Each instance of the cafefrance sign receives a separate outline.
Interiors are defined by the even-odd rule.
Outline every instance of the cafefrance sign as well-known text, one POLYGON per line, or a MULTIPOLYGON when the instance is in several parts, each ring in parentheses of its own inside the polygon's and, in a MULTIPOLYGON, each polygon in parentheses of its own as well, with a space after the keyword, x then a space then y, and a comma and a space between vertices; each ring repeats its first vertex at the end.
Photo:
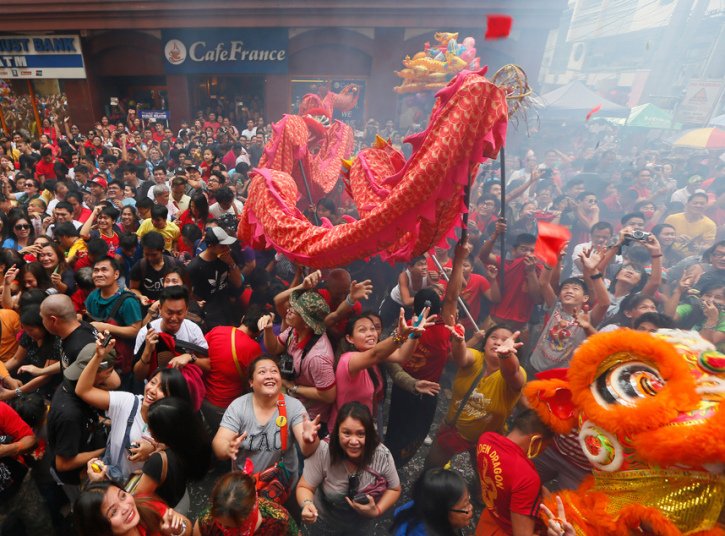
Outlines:
POLYGON ((285 74, 287 70, 288 30, 281 28, 241 28, 243 29, 187 30, 170 30, 162 32, 162 37, 165 71, 169 74, 225 74, 244 73, 257 74, 262 73, 285 74))
POLYGON ((0 78, 40 78, 63 79, 81 79, 86 77, 80 39, 79 35, 0 35, 0 78))

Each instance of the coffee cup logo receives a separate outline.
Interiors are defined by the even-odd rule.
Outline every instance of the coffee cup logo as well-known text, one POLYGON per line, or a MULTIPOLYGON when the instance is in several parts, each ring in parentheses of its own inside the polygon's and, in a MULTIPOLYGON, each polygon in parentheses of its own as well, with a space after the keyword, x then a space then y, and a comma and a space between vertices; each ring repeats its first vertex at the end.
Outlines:
POLYGON ((165 56, 168 62, 174 65, 178 65, 184 62, 187 55, 187 51, 185 46, 179 39, 170 39, 165 46, 165 56))

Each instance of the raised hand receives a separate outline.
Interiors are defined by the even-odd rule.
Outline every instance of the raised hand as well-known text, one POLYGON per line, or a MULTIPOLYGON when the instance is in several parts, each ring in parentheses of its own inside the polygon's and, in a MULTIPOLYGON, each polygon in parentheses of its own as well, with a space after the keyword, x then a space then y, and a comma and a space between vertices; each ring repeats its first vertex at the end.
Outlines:
POLYGON ((418 380, 415 384, 415 389, 416 393, 421 394, 432 396, 436 396, 440 391, 440 385, 437 383, 425 380, 418 380))
POLYGON ((357 301, 365 299, 368 299, 373 290, 373 286, 371 280, 365 280, 359 283, 353 280, 350 286, 349 294, 352 301, 357 301))
POLYGON ((316 270, 305 277, 302 283, 302 288, 306 290, 314 289, 319 283, 322 277, 321 270, 316 270))
POLYGON ((186 533, 187 524, 183 516, 174 511, 172 508, 168 508, 163 516, 160 527, 161 533, 170 536, 180 536, 186 533))
POLYGON ((593 248, 587 248, 582 251, 579 255, 579 259, 585 271, 590 272, 588 273, 596 272, 599 265, 602 259, 601 253, 593 248))
POLYGON ((403 307, 402 309, 401 307, 398 322, 398 332, 400 336, 407 337, 413 334, 415 336, 420 336, 424 333, 425 329, 434 326, 437 315, 428 316, 431 307, 425 307, 421 312, 420 317, 414 315, 412 319, 411 325, 408 325, 405 320, 403 307))
POLYGON ((17 278, 19 272, 19 268, 14 264, 5 272, 4 281, 6 285, 12 284, 17 278))
POLYGON ((100 458, 91 458, 87 463, 87 473, 89 481, 93 482, 97 482, 102 481, 107 479, 107 466, 102 462, 100 458))
POLYGON ((544 504, 540 504, 540 508, 548 518, 547 529, 547 536, 574 536, 575 532, 574 527, 567 521, 564 507, 560 497, 556 495, 557 511, 556 517, 544 504))
POLYGON ((520 335, 520 331, 516 331, 502 343, 495 350, 499 358, 505 358, 511 355, 516 355, 519 348, 523 346, 523 342, 517 342, 516 340, 520 335))
POLYGON ((259 318, 257 326, 259 331, 262 332, 266 329, 272 327, 274 318, 275 316, 273 312, 268 314, 264 315, 259 318))

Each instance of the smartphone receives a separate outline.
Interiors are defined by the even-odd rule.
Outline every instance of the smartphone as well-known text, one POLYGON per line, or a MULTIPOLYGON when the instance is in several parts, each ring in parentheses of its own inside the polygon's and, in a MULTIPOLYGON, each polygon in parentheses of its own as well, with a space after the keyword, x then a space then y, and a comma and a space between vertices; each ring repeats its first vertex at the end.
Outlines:
POLYGON ((140 443, 136 442, 132 442, 127 449, 130 454, 132 449, 140 447, 140 443))
POLYGON ((360 493, 362 494, 358 494, 353 498, 353 502, 363 505, 365 505, 369 503, 369 499, 367 495, 360 493))
POLYGON ((104 348, 108 346, 112 339, 112 337, 110 333, 106 332, 105 334, 104 332, 104 339, 103 346, 104 348))

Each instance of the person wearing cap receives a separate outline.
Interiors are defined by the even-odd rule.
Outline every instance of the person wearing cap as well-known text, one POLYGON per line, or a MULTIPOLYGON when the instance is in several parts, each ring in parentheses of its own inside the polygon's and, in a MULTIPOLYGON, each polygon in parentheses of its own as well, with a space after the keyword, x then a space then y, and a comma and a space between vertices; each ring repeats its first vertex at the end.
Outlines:
POLYGON ((329 307, 322 296, 315 289, 321 277, 321 273, 316 271, 306 277, 300 285, 294 286, 277 295, 274 300, 278 311, 284 313, 279 338, 272 332, 272 321, 268 314, 260 324, 263 329, 265 348, 272 355, 286 354, 292 358, 292 371, 284 376, 283 380, 288 393, 300 399, 313 419, 319 415, 322 423, 328 423, 331 410, 337 395, 334 366, 334 352, 326 331, 325 319, 330 313, 329 307))
MULTIPOLYGON (((69 497, 78 492, 81 471, 86 469, 86 465, 89 460, 101 456, 105 449, 106 439, 99 423, 99 411, 86 403, 75 394, 75 386, 82 372, 93 358, 96 351, 95 338, 83 347, 75 360, 63 373, 63 381, 53 396, 47 422, 48 448, 51 455, 51 465, 59 480, 64 486, 64 490, 69 497)), ((118 385, 119 381, 114 369, 115 351, 110 351, 100 363, 93 382, 94 386, 108 390, 118 385)))
POLYGON ((702 176, 698 175, 693 175, 688 178, 686 186, 675 191, 670 198, 670 202, 678 202, 684 205, 686 204, 690 196, 702 187, 704 180, 702 176))
POLYGON ((205 300, 206 324, 209 329, 218 325, 238 325, 241 313, 238 309, 238 298, 241 293, 243 282, 243 277, 241 269, 232 256, 230 246, 236 243, 236 238, 229 236, 221 227, 206 227, 204 241, 208 247, 194 258, 187 267, 192 286, 193 297, 198 301, 205 300))
POLYGON ((190 186, 195 189, 202 188, 204 183, 201 177, 201 171, 199 167, 195 165, 191 164, 185 167, 186 172, 187 176, 187 180, 190 186))
POLYGON ((97 175, 93 177, 90 183, 91 202, 94 207, 99 205, 103 201, 106 199, 106 191, 108 186, 108 182, 102 175, 97 175))
POLYGON ((708 200, 707 193, 703 190, 696 190, 689 198, 685 206, 685 212, 670 215, 666 218, 664 223, 673 226, 677 234, 676 241, 673 248, 686 256, 699 254, 714 244, 718 227, 711 219, 704 215, 708 200))

